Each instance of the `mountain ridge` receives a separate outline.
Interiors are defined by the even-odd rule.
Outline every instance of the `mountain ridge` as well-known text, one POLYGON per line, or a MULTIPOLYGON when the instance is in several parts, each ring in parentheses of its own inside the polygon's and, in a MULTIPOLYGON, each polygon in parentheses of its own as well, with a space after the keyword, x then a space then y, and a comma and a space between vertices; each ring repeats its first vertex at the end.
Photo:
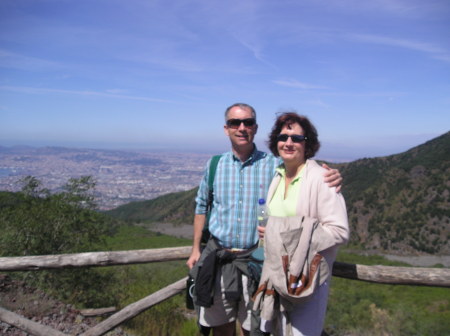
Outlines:
MULTIPOLYGON (((450 157, 450 131, 442 135, 402 153, 383 157, 365 158, 347 163, 336 164, 344 178, 343 193, 346 200, 351 230, 351 244, 360 246, 367 249, 378 249, 389 252, 414 253, 420 252, 440 254, 450 254, 449 240, 450 236, 450 157)), ((195 205, 194 200, 197 187, 188 191, 168 194, 149 201, 133 202, 106 212, 113 216, 133 222, 149 223, 153 222, 182 223, 192 223, 195 205)))
POLYGON ((450 231, 449 211, 450 207, 449 197, 450 191, 450 164, 449 160, 450 146, 450 131, 440 136, 402 153, 379 158, 363 159, 344 165, 338 166, 344 178, 344 188, 343 193, 346 199, 349 217, 353 231, 352 241, 357 241, 369 248, 381 248, 389 251, 396 250, 413 252, 418 251, 430 253, 450 253, 450 248, 448 242, 450 231))

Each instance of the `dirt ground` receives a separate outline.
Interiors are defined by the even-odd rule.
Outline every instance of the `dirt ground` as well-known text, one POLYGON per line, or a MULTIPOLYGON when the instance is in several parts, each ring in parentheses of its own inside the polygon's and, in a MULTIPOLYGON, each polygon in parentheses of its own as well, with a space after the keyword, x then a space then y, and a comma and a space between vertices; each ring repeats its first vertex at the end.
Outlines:
MULTIPOLYGON (((52 298, 45 293, 34 288, 28 287, 22 282, 11 279, 7 274, 0 274, 0 307, 13 312, 24 317, 70 335, 78 335, 99 323, 101 319, 96 317, 85 317, 72 305, 62 303, 52 298)), ((0 322, 0 335, 9 336, 27 336, 29 334, 4 322, 0 322)), ((106 334, 110 336, 133 336, 118 328, 106 334)))
POLYGON ((435 256, 431 255, 415 256, 405 256, 386 254, 382 255, 389 260, 403 262, 407 263, 412 266, 428 267, 432 267, 436 265, 442 265, 448 269, 450 266, 450 256, 435 256))
POLYGON ((147 224, 144 226, 147 227, 152 231, 157 232, 159 232, 163 234, 169 235, 180 238, 192 239, 193 237, 193 225, 185 224, 181 224, 176 225, 170 224, 163 223, 165 224, 159 224, 155 223, 150 226, 147 224))

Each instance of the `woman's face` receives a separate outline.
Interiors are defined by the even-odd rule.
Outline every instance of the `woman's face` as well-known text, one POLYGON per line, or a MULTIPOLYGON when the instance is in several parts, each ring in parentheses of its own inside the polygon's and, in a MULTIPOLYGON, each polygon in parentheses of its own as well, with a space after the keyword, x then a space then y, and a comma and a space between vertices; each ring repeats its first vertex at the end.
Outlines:
MULTIPOLYGON (((301 164, 305 162, 305 141, 301 141, 300 143, 293 143, 291 136, 285 141, 278 141, 277 144, 278 153, 285 163, 292 163, 301 164)), ((297 122, 293 124, 284 126, 279 134, 294 135, 304 135, 304 132, 302 128, 297 122)))

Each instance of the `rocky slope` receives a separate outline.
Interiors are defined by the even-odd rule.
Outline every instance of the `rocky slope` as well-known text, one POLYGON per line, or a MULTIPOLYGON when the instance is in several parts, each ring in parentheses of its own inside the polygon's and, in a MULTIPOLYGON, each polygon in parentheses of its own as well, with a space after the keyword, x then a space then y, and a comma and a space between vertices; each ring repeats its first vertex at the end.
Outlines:
MULTIPOLYGON (((71 305, 62 303, 39 290, 30 287, 20 281, 14 280, 9 276, 4 274, 0 274, 0 306, 3 308, 39 323, 46 325, 61 332, 71 335, 78 335, 99 323, 102 319, 95 317, 86 317, 81 314, 79 309, 71 305)), ((26 332, 0 321, 0 335, 9 336, 28 336, 26 332)), ((106 334, 110 336, 132 336, 118 328, 106 334)))

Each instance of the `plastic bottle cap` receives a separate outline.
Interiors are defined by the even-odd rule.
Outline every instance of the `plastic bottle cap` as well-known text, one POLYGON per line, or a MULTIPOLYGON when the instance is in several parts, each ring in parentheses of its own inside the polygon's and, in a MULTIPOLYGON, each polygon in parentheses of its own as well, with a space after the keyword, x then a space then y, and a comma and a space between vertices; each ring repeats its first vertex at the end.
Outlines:
POLYGON ((264 205, 265 203, 265 199, 262 198, 258 200, 259 205, 264 205))

